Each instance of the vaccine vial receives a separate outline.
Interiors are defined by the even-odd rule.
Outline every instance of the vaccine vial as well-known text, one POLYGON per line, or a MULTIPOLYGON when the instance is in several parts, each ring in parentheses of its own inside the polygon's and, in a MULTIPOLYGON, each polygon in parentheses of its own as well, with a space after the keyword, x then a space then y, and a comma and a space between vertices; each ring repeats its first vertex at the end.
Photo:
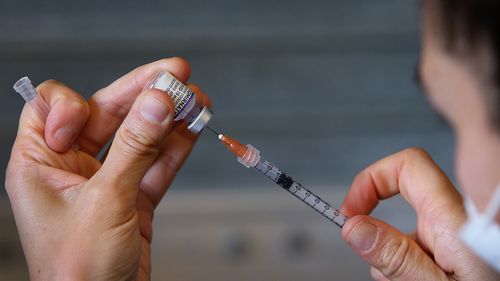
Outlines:
POLYGON ((145 86, 150 89, 155 88, 163 91, 171 97, 173 101, 175 109, 174 117, 174 121, 185 120, 188 124, 188 130, 197 135, 209 122, 213 115, 212 111, 207 107, 200 104, 196 99, 196 94, 190 89, 178 80, 171 74, 165 71, 161 71, 145 86))

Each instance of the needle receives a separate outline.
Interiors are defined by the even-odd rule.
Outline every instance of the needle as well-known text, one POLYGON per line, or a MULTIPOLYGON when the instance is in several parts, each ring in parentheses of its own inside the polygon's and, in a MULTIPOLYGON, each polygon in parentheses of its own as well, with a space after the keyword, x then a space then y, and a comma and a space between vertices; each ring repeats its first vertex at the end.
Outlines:
POLYGON ((205 126, 205 128, 206 128, 217 136, 221 135, 216 131, 210 127, 209 126, 205 126))

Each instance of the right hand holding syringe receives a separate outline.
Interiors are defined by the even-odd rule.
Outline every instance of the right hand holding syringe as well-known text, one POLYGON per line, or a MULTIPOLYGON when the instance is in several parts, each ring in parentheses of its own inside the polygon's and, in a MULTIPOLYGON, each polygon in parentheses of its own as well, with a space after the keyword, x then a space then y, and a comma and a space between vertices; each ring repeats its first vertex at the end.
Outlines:
POLYGON ((223 145, 230 151, 238 157, 238 161, 247 168, 253 167, 259 171, 264 175, 299 199, 303 202, 334 223, 341 228, 349 218, 345 216, 338 210, 307 189, 287 175, 274 165, 260 156, 260 153, 257 149, 250 145, 244 145, 232 138, 219 133, 218 137, 223 145))

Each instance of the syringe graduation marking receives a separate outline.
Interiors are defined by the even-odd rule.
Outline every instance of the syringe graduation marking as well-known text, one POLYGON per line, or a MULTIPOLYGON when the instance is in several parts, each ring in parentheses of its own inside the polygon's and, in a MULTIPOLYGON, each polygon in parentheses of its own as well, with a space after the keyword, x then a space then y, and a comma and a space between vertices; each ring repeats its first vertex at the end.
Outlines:
POLYGON ((245 146, 236 140, 223 134, 219 134, 218 137, 223 145, 230 151, 238 157, 238 161, 246 167, 248 168, 253 167, 260 171, 264 175, 302 201, 332 222, 342 228, 348 218, 319 197, 307 189, 287 175, 274 165, 260 157, 260 152, 250 145, 245 146))
POLYGON ((304 202, 319 213, 337 225, 342 228, 348 218, 341 214, 337 209, 333 208, 329 204, 294 180, 268 161, 261 159, 255 168, 267 177, 299 199, 304 202))

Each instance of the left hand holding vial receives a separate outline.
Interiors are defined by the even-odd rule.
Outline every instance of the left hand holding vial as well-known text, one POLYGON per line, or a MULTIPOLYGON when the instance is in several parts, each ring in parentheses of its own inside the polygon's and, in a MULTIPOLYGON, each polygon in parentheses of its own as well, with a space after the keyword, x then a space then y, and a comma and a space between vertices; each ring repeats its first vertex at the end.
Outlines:
MULTIPOLYGON (((7 169, 6 185, 28 266, 31 280, 150 280, 150 247, 152 239, 152 219, 154 210, 191 150, 197 138, 186 130, 185 124, 173 124, 173 105, 169 96, 158 90, 143 90, 144 86, 154 74, 161 70, 167 70, 184 83, 190 75, 189 65, 183 59, 173 58, 157 61, 138 68, 99 91, 87 101, 73 90, 58 82, 51 80, 42 83, 37 89, 51 109, 45 122, 29 106, 25 107, 20 118, 18 133, 7 169), (96 159, 97 155, 114 134, 114 139, 106 159, 102 162, 96 159)), ((204 98, 204 105, 209 106, 210 101, 196 86, 190 85, 191 89, 204 98)))

